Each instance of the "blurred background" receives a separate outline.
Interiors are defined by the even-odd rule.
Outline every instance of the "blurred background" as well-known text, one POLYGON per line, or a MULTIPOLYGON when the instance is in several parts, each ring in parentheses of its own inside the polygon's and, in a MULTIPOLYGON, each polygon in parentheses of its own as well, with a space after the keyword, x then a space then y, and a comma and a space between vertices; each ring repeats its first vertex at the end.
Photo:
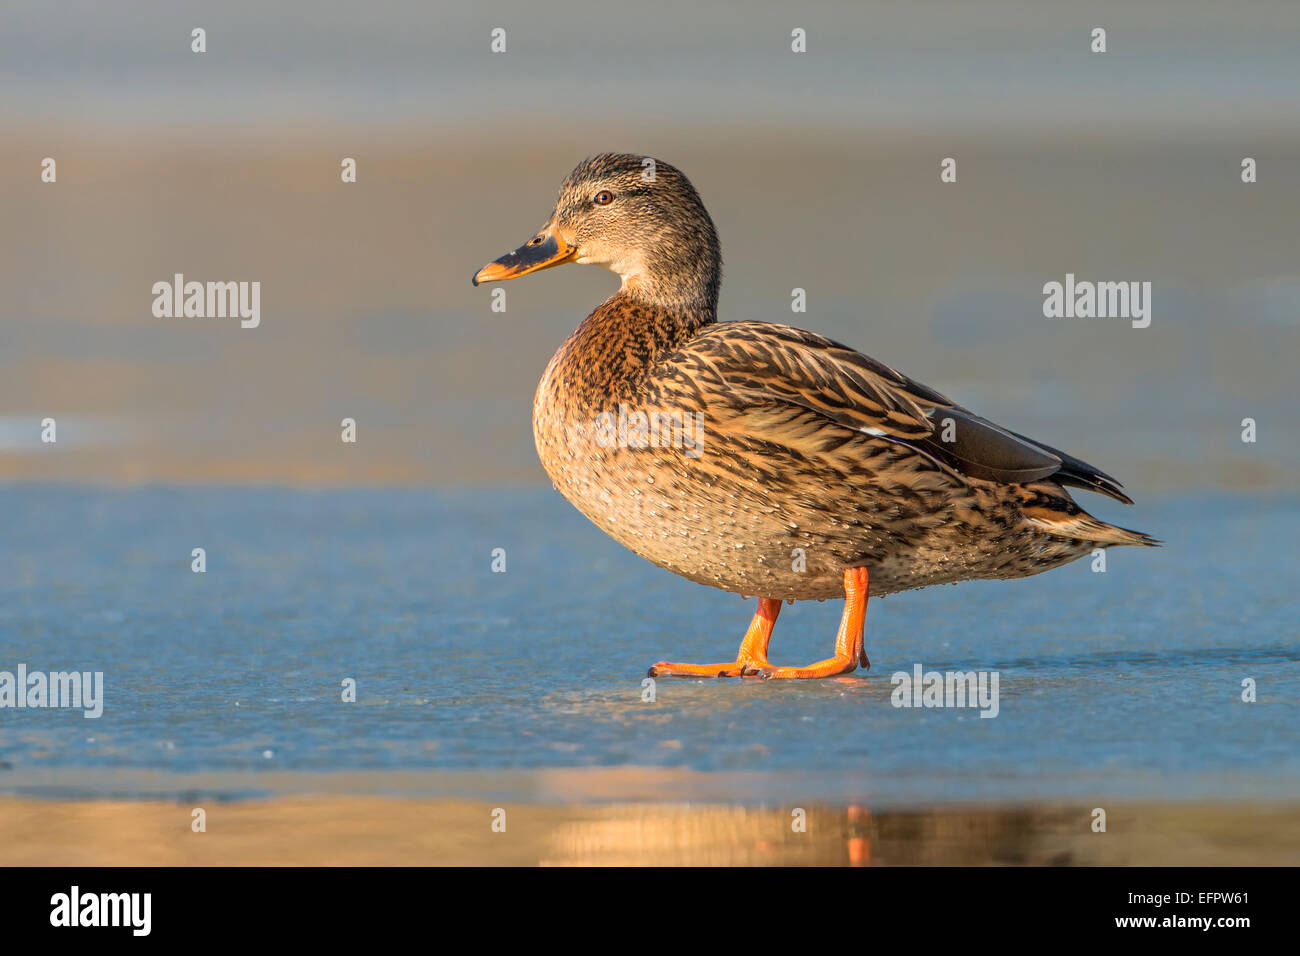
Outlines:
POLYGON ((1300 101, 1300 10, 1292 3, 1251 3, 1248 14, 1212 3, 739 3, 582 4, 565 0, 456 6, 409 2, 46 3, 13 0, 0 33, 0 288, 0 477, 108 482, 541 484, 529 423, 532 391, 552 351, 618 280, 602 270, 569 268, 510 284, 504 316, 467 280, 476 268, 524 240, 547 215, 560 179, 583 157, 604 150, 643 152, 680 166, 695 182, 718 225, 725 257, 722 317, 794 322, 856 346, 1000 422, 1094 460, 1136 492, 1203 486, 1254 490, 1291 486, 1300 455, 1300 347, 1300 101), (1045 320, 1041 286, 1070 272, 1082 279, 1151 281, 1153 324, 1138 331, 1120 319, 1045 320), (262 327, 243 331, 234 320, 154 318, 151 285, 180 271, 189 279, 261 281, 262 327), (40 444, 40 418, 59 421, 58 446, 40 444), (339 443, 342 417, 359 422, 357 445, 339 443), (791 288, 807 289, 808 314, 790 314, 791 288), (939 183, 942 158, 958 160, 957 183, 939 183), (1258 443, 1240 442, 1242 418, 1259 421, 1258 443), (1256 158, 1260 181, 1242 184, 1240 161, 1256 158), (1094 26, 1108 30, 1106 54, 1089 52, 1094 26), (58 183, 41 183, 41 159, 57 159, 58 183), (342 158, 357 160, 358 183, 340 182, 342 158), (189 51, 194 26, 207 30, 207 53, 189 51), (807 30, 807 53, 790 52, 793 28, 807 30), (489 51, 493 28, 506 29, 506 53, 489 51))
MULTIPOLYGON (((864 861, 909 862, 1288 862, 1300 861, 1300 661, 1295 594, 1300 452, 1300 4, 946 2, 572 2, 60 2, 6 0, 0 24, 0 666, 104 671, 104 717, 50 710, 0 714, 0 857, 7 862, 864 861), (1067 450, 1120 477, 1139 505, 1087 500, 1100 515, 1166 539, 1165 549, 1110 552, 1108 574, 1082 563, 1027 581, 971 584, 872 601, 869 674, 825 682, 660 682, 657 702, 645 704, 640 679, 655 659, 718 660, 735 646, 751 608, 654 568, 604 537, 552 491, 533 451, 530 402, 551 353, 618 281, 604 270, 565 267, 509 284, 504 315, 468 280, 481 265, 525 241, 548 215, 559 182, 580 159, 603 150, 644 153, 679 166, 696 184, 720 231, 725 264, 720 318, 792 322, 854 346, 1007 426, 1067 450), (891 708, 889 674, 913 666, 1002 672, 1000 719, 891 708), (1042 287, 1066 277, 1153 284, 1150 328, 1121 319, 1044 319, 1042 287), (154 282, 260 281, 261 322, 153 317, 154 282), (187 801, 210 796, 449 798, 458 808, 236 803, 216 836, 190 841, 187 801), (483 802, 511 799, 545 819, 520 842, 489 837, 483 802), (789 806, 827 806, 816 849, 788 839, 789 806), (1144 803, 1097 843, 1088 816, 1101 798, 1144 803), (625 816, 537 807, 642 800, 625 816), (689 826, 666 804, 718 805, 689 826), (510 574, 490 573, 496 547, 508 549, 510 574), (358 443, 340 442, 340 419, 356 419, 358 443), (207 573, 190 573, 193 547, 207 548, 207 573), (944 816, 973 802, 1012 810, 944 816), (57 419, 57 444, 40 442, 43 418, 57 419), (1241 182, 1242 158, 1258 161, 1258 183, 1241 182), (791 314, 791 289, 806 289, 807 313, 791 314), (343 158, 356 159, 358 182, 340 182, 343 158), (944 158, 957 160, 957 182, 939 182, 944 158), (1245 678, 1259 683, 1258 704, 1241 702, 1245 678), (351 677, 359 699, 341 704, 340 679, 351 677), (57 160, 57 183, 41 182, 43 158, 57 160), (1095 27, 1107 30, 1107 53, 1090 52, 1095 27), (190 52, 193 28, 206 30, 206 53, 190 52), (1257 442, 1241 442, 1244 418, 1258 422, 1257 442)), ((832 601, 783 615, 773 659, 787 664, 824 656, 840 610, 832 601)))

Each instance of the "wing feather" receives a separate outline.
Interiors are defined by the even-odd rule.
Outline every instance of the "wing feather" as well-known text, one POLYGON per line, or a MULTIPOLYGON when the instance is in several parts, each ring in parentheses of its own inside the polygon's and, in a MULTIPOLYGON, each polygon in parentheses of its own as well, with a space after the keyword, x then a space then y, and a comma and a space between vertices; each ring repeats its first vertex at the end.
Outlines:
POLYGON ((884 364, 824 336, 791 327, 759 322, 725 322, 706 328, 670 359, 670 364, 687 366, 692 376, 752 405, 773 404, 804 408, 828 422, 905 444, 970 477, 1007 483, 1022 483, 1051 477, 1061 483, 1090 489, 1131 504, 1114 479, 1077 458, 998 426, 884 364))

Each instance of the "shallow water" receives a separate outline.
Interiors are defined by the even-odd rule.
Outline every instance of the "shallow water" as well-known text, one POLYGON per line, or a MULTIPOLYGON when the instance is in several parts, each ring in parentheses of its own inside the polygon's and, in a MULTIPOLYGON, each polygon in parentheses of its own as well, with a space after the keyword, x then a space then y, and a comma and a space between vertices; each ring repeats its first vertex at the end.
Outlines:
MULTIPOLYGON (((754 605, 656 569, 607 539, 550 489, 324 491, 149 487, 127 490, 9 484, 0 488, 7 529, 0 542, 0 669, 103 671, 106 703, 97 721, 68 710, 0 710, 0 792, 131 794, 131 772, 151 771, 150 793, 194 787, 246 794, 251 776, 281 790, 285 774, 372 771, 373 790, 406 772, 641 766, 733 773, 729 798, 867 799, 876 805, 1101 797, 1290 799, 1300 794, 1300 637, 1296 595, 1300 497, 1144 496, 1136 508, 1096 506, 1101 515, 1165 539, 1162 550, 1112 549, 1105 574, 1083 562, 1024 581, 967 583, 873 600, 868 613, 869 675, 817 682, 661 679, 654 703, 642 702, 644 669, 659 658, 707 662, 732 657, 754 605), (999 717, 981 720, 974 709, 895 709, 889 675, 920 663, 927 669, 999 671, 999 717), (189 570, 194 547, 206 548, 206 573, 189 570), (1257 681, 1258 703, 1240 701, 1244 678, 1257 681), (507 572, 491 571, 493 548, 506 549, 507 572), (341 701, 343 679, 356 679, 357 702, 341 701)), ((773 661, 801 664, 827 655, 840 609, 829 601, 785 610, 772 641, 773 661)))

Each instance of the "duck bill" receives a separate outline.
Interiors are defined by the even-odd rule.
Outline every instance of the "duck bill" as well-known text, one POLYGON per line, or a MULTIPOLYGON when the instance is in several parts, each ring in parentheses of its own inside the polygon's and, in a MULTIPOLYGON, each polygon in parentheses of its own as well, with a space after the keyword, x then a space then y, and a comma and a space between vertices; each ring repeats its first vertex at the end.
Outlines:
POLYGON ((565 242, 553 225, 548 225, 532 239, 514 250, 486 265, 475 274, 472 281, 474 286, 486 282, 507 280, 562 264, 572 259, 578 250, 565 242))

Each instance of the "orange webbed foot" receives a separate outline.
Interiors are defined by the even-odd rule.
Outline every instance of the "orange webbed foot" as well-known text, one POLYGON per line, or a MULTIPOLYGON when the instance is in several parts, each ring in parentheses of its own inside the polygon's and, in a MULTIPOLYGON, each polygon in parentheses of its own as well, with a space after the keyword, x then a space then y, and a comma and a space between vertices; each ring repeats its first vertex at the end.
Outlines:
POLYGON ((766 666, 766 661, 738 660, 730 662, 701 665, 663 661, 658 662, 649 669, 648 677, 733 677, 758 676, 759 669, 766 666))
POLYGON ((849 568, 844 572, 845 606, 836 640, 835 656, 804 667, 768 667, 761 670, 760 676, 766 679, 818 679, 851 673, 861 664, 865 669, 870 666, 865 650, 864 637, 864 624, 869 588, 869 577, 866 567, 849 568))
POLYGON ((783 667, 767 666, 758 668, 754 675, 764 679, 814 679, 830 677, 853 672, 858 667, 858 660, 856 656, 841 657, 837 656, 803 667, 783 667))
POLYGON ((851 673, 860 665, 866 669, 870 668, 864 640, 864 621, 869 592, 869 576, 866 567, 849 568, 844 572, 845 606, 836 641, 835 656, 804 667, 779 667, 771 665, 767 659, 768 643, 781 606, 778 599, 760 598, 758 609, 738 653, 736 661, 716 664, 698 665, 661 661, 648 670, 649 677, 671 676, 682 677, 757 677, 765 679, 817 679, 851 673))
POLYGON ((757 610, 738 652, 737 659, 727 663, 699 665, 662 661, 651 667, 648 672, 649 677, 671 676, 678 677, 734 677, 757 676, 760 668, 768 666, 767 657, 767 648, 781 605, 779 600, 760 598, 757 610))

